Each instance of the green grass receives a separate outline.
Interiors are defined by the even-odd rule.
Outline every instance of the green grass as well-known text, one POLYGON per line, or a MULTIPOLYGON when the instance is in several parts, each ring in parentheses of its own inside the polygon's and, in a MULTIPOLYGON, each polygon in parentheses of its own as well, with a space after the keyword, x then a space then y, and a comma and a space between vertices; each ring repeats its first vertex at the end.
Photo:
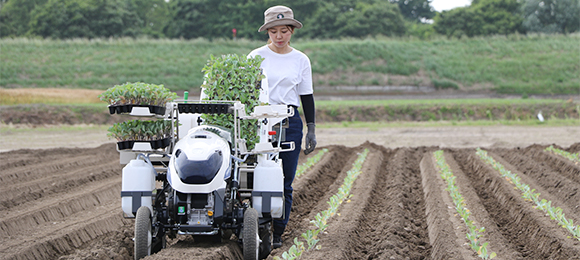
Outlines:
POLYGON ((424 106, 431 107, 434 105, 439 105, 443 106, 447 105, 482 105, 497 106, 523 104, 533 105, 540 104, 549 104, 562 103, 562 100, 552 99, 395 99, 393 100, 318 100, 316 102, 316 107, 319 108, 330 109, 335 108, 359 106, 375 106, 398 105, 424 106))
MULTIPOLYGON (((316 85, 328 85, 345 84, 350 82, 345 72, 356 74, 372 73, 368 84, 385 85, 390 83, 382 82, 381 75, 421 76, 436 87, 469 89, 483 86, 494 89, 499 93, 534 94, 580 94, 580 34, 566 35, 537 35, 525 36, 517 35, 462 39, 437 38, 427 41, 405 38, 383 38, 360 40, 349 39, 337 40, 311 40, 293 39, 293 46, 309 55, 312 63, 316 85), (324 79, 325 74, 339 75, 339 80, 324 79)), ((155 84, 162 84, 173 90, 194 90, 201 85, 203 76, 201 70, 211 55, 234 54, 245 55, 255 48, 264 45, 263 41, 197 40, 106 39, 83 40, 0 39, 0 87, 10 88, 23 87, 55 87, 105 89, 118 84, 140 81, 155 84)))
POLYGON ((510 126, 550 127, 559 126, 576 126, 580 125, 580 119, 554 119, 549 121, 540 122, 537 120, 523 120, 519 121, 507 120, 502 120, 492 121, 486 120, 464 121, 426 121, 422 122, 410 121, 380 122, 359 122, 361 121, 347 122, 317 123, 317 128, 324 128, 328 129, 335 128, 367 128, 373 131, 377 131, 382 128, 393 127, 442 127, 465 126, 499 126, 503 125, 510 126))
POLYGON ((423 70, 430 78, 446 87, 454 88, 454 81, 467 87, 479 84, 492 84, 500 93, 536 94, 540 93, 549 94, 563 93, 572 94, 580 94, 580 65, 578 61, 580 57, 579 33, 570 36, 554 35, 538 35, 524 36, 518 35, 452 40, 443 38, 427 41, 397 39, 322 41, 301 44, 302 48, 312 57, 314 73, 331 73, 352 70, 359 72, 367 71, 400 75, 411 75, 423 70))
POLYGON ((516 35, 507 37, 478 38, 461 40, 437 41, 433 42, 433 46, 428 51, 433 55, 426 55, 424 62, 426 71, 434 71, 441 78, 447 78, 468 85, 479 83, 492 83, 501 93, 579 93, 580 87, 579 73, 580 67, 579 61, 580 49, 578 42, 578 35, 572 36, 544 36, 520 37, 516 35))
POLYGON ((217 55, 232 53, 241 54, 246 54, 252 49, 261 45, 257 42, 239 41, 235 42, 227 41, 211 42, 203 39, 190 41, 180 40, 134 40, 130 39, 108 40, 69 40, 63 41, 49 40, 1 39, 0 43, 2 47, 2 58, 0 80, 0 87, 57 87, 99 89, 104 89, 128 82, 143 82, 155 84, 163 84, 173 90, 198 88, 201 84, 203 76, 201 69, 212 54, 217 55))

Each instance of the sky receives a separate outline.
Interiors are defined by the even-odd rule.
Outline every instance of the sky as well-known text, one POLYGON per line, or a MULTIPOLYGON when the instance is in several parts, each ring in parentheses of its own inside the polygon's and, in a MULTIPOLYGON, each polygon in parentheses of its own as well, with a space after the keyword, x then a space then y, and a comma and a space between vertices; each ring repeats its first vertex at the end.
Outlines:
POLYGON ((432 0, 431 5, 435 10, 440 12, 445 10, 449 10, 458 7, 462 7, 470 5, 471 1, 472 0, 432 0))

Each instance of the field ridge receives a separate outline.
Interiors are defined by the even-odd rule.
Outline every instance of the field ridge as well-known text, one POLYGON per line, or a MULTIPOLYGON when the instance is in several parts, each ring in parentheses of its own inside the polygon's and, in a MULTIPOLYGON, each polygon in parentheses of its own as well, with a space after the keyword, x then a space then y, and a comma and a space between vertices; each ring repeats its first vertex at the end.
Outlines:
MULTIPOLYGON (((327 202, 337 191, 360 151, 369 150, 360 174, 352 186, 350 202, 342 202, 337 215, 330 219, 326 232, 319 235, 320 249, 309 251, 305 257, 332 259, 380 259, 384 258, 437 259, 479 259, 467 244, 465 226, 454 213, 443 181, 437 172, 431 153, 441 149, 470 211, 478 225, 486 228, 483 242, 489 242, 489 250, 497 253, 499 259, 580 259, 580 241, 569 237, 569 233, 523 198, 518 190, 494 169, 479 158, 474 148, 443 148, 431 146, 389 148, 369 142, 353 147, 338 145, 319 147, 311 154, 300 158, 299 163, 303 163, 323 149, 329 149, 319 161, 303 173, 294 183, 294 203, 282 248, 274 250, 269 258, 280 257, 293 243, 294 238, 312 228, 310 221, 318 213, 328 208, 327 202)), ((28 177, 10 179, 11 186, 18 185, 20 190, 35 193, 44 175, 52 179, 41 196, 30 197, 17 206, 1 211, 5 213, 0 219, 0 259, 133 259, 133 220, 123 218, 119 193, 122 167, 119 163, 115 146, 111 143, 95 148, 20 150, 0 153, 3 172, 31 173, 28 177), (89 154, 94 162, 80 165, 83 169, 78 171, 74 160, 87 160, 89 154), (59 189, 48 188, 54 183, 59 189), (42 165, 54 165, 43 170, 42 165)), ((489 148, 489 155, 517 174, 533 188, 562 208, 567 216, 574 218, 578 211, 573 202, 577 197, 578 182, 568 176, 577 174, 580 169, 542 150, 548 145, 535 145, 519 148, 489 148)), ((167 248, 145 259, 179 259, 185 256, 201 259, 241 259, 242 253, 235 236, 220 243, 212 243, 186 236, 168 240, 167 248)), ((570 152, 579 152, 580 144, 576 143, 565 149, 570 152)))

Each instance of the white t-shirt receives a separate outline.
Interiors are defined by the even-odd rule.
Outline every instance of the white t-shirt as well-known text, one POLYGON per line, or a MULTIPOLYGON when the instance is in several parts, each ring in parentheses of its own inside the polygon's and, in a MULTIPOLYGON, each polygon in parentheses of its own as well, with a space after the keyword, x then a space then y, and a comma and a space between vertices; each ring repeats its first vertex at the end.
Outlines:
POLYGON ((247 56, 252 57, 259 55, 266 59, 262 62, 261 66, 267 78, 269 89, 269 96, 270 104, 277 105, 282 104, 287 105, 300 106, 300 95, 304 95, 313 94, 312 75, 310 59, 303 53, 295 49, 286 54, 279 54, 273 51, 266 45, 250 52, 247 56))

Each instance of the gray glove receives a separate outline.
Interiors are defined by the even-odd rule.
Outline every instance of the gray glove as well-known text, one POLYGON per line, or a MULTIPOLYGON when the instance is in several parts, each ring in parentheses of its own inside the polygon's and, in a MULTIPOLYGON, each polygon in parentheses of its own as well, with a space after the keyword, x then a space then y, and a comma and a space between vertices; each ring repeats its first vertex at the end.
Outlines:
POLYGON ((312 152, 315 148, 317 143, 316 141, 315 128, 315 124, 313 123, 307 123, 308 132, 307 133, 305 143, 306 148, 305 146, 304 154, 307 155, 312 152))

